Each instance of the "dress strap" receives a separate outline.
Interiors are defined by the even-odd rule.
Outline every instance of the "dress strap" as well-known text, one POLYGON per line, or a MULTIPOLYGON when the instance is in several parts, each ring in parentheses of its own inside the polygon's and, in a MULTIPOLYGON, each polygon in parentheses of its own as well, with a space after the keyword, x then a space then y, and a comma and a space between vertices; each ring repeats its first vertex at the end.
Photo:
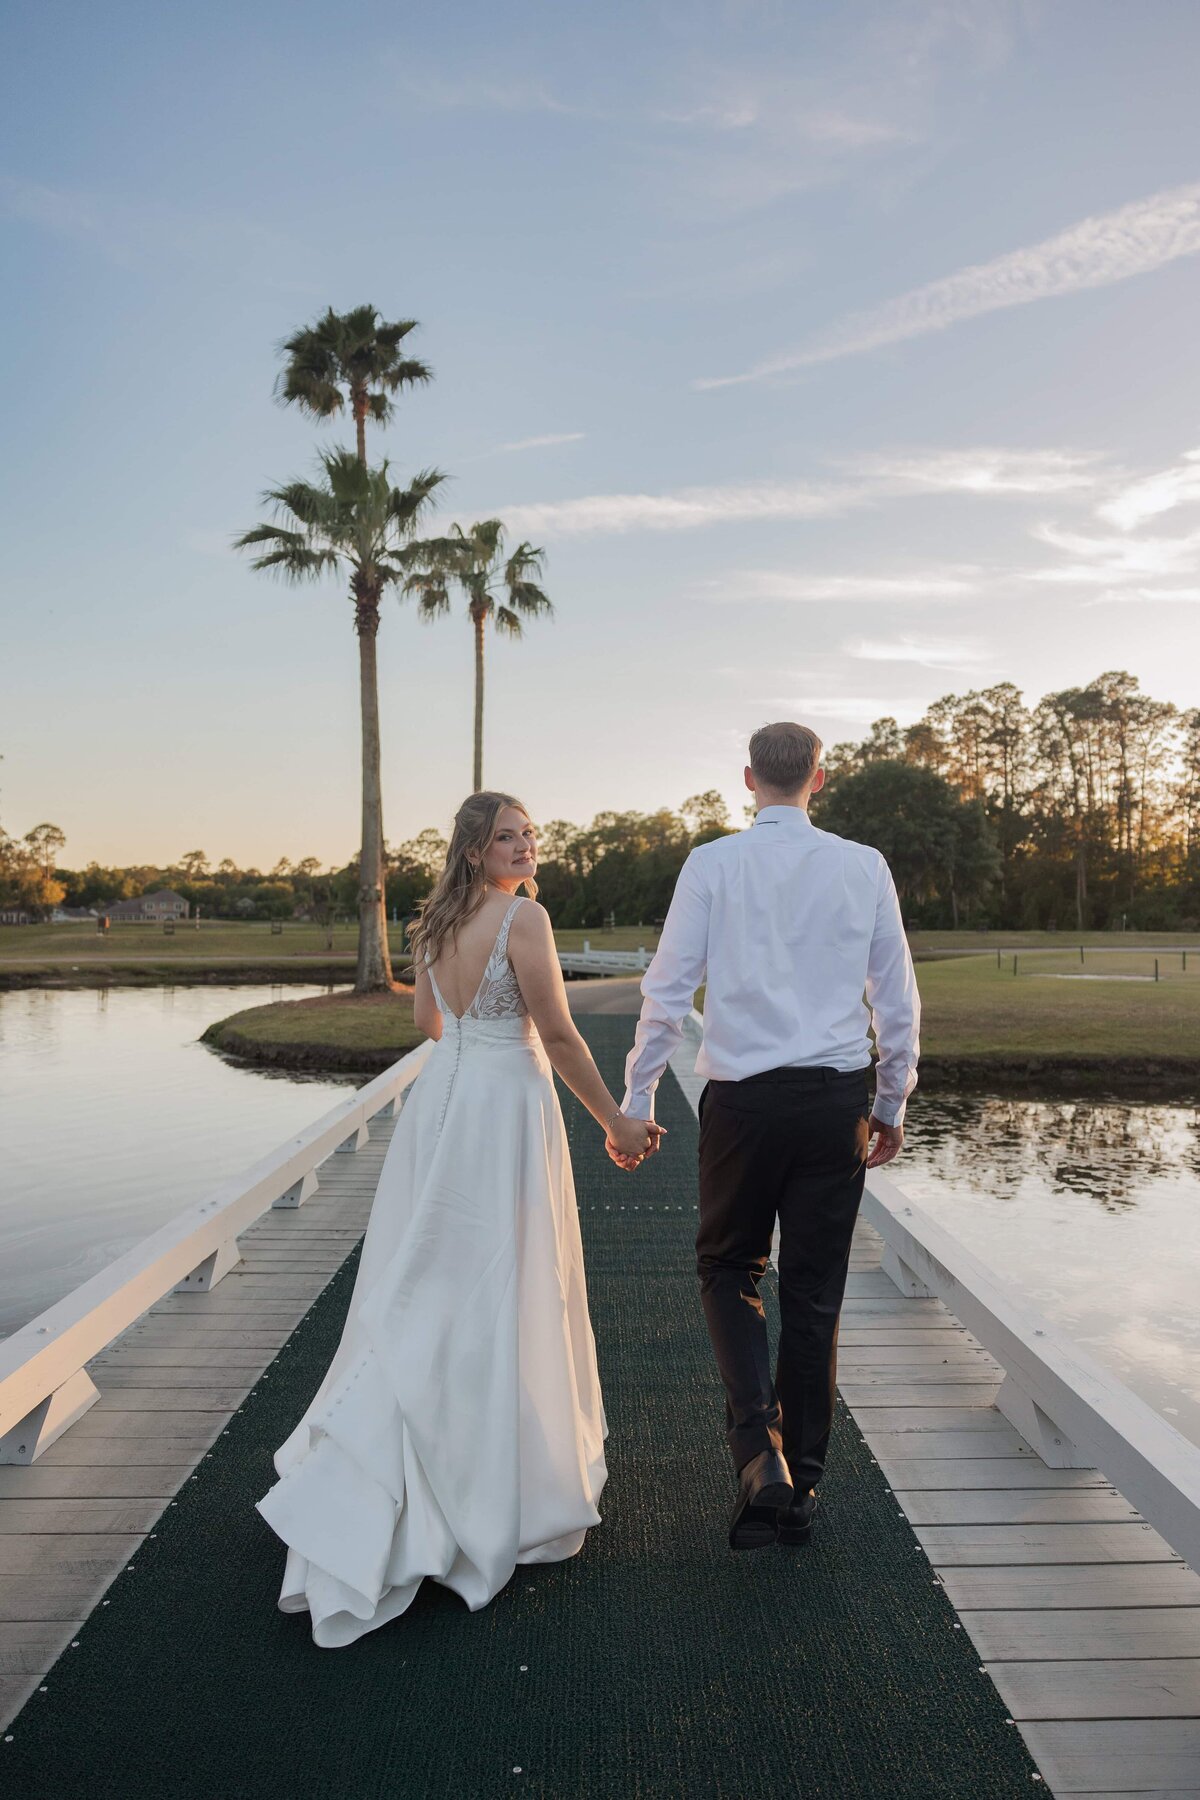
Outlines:
POLYGON ((498 962, 507 957, 507 945, 511 923, 517 909, 526 897, 519 895, 514 897, 501 923, 490 962, 498 962))
POLYGON ((445 1014, 447 1009, 433 972, 433 964, 427 955, 424 960, 424 966, 430 982, 434 999, 439 1011, 445 1014))

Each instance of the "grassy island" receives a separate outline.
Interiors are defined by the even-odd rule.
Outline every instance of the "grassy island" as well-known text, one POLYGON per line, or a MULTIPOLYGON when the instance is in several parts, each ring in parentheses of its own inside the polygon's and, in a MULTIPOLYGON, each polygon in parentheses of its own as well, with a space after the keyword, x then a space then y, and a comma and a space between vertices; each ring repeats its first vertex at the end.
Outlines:
MULTIPOLYGON (((917 973, 923 1001, 922 1088, 994 1089, 1082 1095, 1105 1092, 1140 1098, 1200 1098, 1200 953, 1184 972, 1182 950, 1159 956, 1159 981, 1153 980, 1153 954, 1139 949, 1080 961, 1077 949, 1019 958, 1014 976, 1011 950, 997 963, 995 957, 945 955, 922 963, 917 973)), ((258 1063, 297 1068, 371 1072, 384 1068, 419 1040, 412 1016, 412 990, 402 987, 390 994, 361 997, 348 993, 251 1008, 212 1026, 204 1037, 216 1049, 258 1063)))

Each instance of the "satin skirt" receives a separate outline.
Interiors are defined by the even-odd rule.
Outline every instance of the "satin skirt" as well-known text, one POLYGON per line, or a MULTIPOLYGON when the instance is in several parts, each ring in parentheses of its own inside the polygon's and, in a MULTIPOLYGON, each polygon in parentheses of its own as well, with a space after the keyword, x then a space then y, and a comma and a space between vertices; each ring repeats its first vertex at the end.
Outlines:
POLYGON ((379 1180, 342 1338, 314 1399, 273 1458, 278 1479, 255 1507, 288 1548, 278 1606, 287 1613, 309 1611, 316 1645, 342 1647, 406 1611, 424 1578, 445 1584, 476 1611, 510 1579, 516 1564, 559 1561, 581 1550, 606 1478, 604 1415, 588 1309, 576 1199, 564 1124, 546 1055, 528 1019, 455 1021, 450 1015, 400 1114, 379 1180))

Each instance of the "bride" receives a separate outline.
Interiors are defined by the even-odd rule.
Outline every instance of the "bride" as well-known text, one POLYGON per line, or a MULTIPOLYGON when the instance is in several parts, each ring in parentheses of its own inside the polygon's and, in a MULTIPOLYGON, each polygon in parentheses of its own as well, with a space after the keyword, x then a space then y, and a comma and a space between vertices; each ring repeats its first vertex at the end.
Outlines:
POLYGON ((659 1126, 622 1115, 570 1017, 549 918, 535 900, 536 832, 523 805, 505 793, 481 792, 465 801, 456 815, 447 861, 413 934, 416 1024, 436 1043, 400 1114, 379 1180, 343 1334, 321 1385, 299 1423, 273 1456, 278 1480, 255 1506, 288 1548, 278 1607, 310 1614, 317 1646, 343 1647, 405 1611, 426 1576, 451 1587, 473 1611, 485 1605, 510 1578, 516 1564, 559 1561, 580 1551, 606 1477, 604 1416, 588 1309, 572 1170, 552 1068, 604 1129, 610 1156, 630 1169, 658 1142, 659 1126))

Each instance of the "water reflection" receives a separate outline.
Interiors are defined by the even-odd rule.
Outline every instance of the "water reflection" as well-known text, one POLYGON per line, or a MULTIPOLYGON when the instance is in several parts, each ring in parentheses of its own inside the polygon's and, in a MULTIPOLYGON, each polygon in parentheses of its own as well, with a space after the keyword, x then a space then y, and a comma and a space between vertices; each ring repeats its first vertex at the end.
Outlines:
POLYGON ((1129 1104, 1108 1101, 1036 1102, 1008 1097, 985 1098, 954 1096, 910 1105, 910 1122, 917 1135, 913 1146, 928 1173, 949 1181, 961 1179, 965 1157, 970 1159, 971 1182, 1001 1200, 1032 1179, 1054 1193, 1082 1194, 1113 1213, 1138 1204, 1150 1183, 1186 1175, 1200 1183, 1200 1110, 1173 1105, 1129 1104))
MULTIPOLYGON (((197 1041, 208 1022, 244 1007, 319 989, 205 988, 34 990, 0 994, 0 1334, 11 1332, 198 1198, 324 1112, 344 1091, 344 1081, 246 1071, 215 1057, 197 1041)), ((934 1096, 918 1090, 910 1107, 908 1143, 894 1174, 903 1188, 1036 1307, 1063 1325, 1181 1429, 1200 1439, 1200 1110, 1186 1106, 934 1096)))
POLYGON ((1049 1102, 951 1095, 912 1101, 905 1153, 893 1171, 899 1185, 1037 1308, 1061 1324, 1182 1431, 1200 1440, 1200 1108, 1176 1105, 1123 1104, 1111 1101, 1049 1102))
POLYGON ((325 1111, 344 1093, 345 1082, 247 1071, 221 1060, 197 1041, 208 1024, 246 1006, 324 991, 316 988, 181 987, 140 989, 28 990, 0 994, 0 1335, 20 1326, 197 1199, 220 1180, 242 1169, 325 1111))

